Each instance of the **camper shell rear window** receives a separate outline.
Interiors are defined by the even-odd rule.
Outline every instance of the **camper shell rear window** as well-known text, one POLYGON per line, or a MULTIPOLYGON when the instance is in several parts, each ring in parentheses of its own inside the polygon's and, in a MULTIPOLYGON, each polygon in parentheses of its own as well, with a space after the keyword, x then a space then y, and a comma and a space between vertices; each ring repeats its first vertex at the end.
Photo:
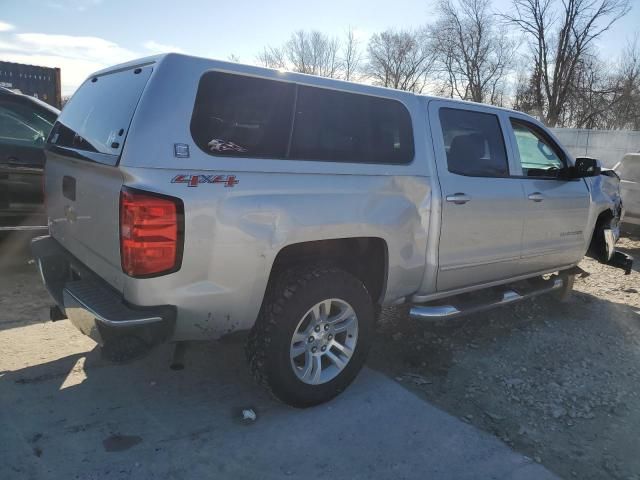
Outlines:
POLYGON ((67 103, 50 133, 48 141, 49 145, 68 148, 98 155, 90 155, 93 160, 115 165, 120 154, 134 113, 139 100, 152 72, 152 66, 148 65, 118 70, 90 78, 85 81, 67 103))

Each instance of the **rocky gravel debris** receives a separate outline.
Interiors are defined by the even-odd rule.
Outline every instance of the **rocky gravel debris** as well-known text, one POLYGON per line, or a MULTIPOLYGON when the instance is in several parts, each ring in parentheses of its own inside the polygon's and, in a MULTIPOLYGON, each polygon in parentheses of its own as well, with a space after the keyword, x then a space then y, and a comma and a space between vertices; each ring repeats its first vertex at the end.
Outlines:
POLYGON ((574 291, 565 303, 550 294, 489 312, 447 321, 419 322, 408 319, 406 308, 394 307, 382 315, 369 364, 386 372, 405 386, 452 414, 499 437, 514 448, 565 478, 594 479, 640 479, 640 327, 640 238, 622 238, 616 247, 637 258, 633 273, 626 276, 619 270, 586 258, 580 266, 591 275, 576 279, 574 291))

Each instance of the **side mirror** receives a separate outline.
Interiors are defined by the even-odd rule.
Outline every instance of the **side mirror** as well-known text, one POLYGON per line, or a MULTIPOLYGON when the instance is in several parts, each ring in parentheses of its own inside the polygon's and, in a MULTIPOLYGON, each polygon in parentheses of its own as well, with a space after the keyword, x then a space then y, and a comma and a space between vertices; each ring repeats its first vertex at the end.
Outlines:
POLYGON ((576 178, 591 177, 600 175, 601 169, 600 162, 596 159, 588 157, 578 157, 573 168, 572 177, 576 178))

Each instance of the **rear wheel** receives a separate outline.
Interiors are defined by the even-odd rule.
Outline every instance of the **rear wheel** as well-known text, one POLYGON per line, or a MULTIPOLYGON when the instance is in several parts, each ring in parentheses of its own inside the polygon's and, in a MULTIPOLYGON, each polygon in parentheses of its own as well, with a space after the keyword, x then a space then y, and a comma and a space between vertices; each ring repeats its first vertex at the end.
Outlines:
POLYGON ((281 401, 296 407, 306 407, 323 403, 343 391, 353 380, 364 364, 371 342, 374 311, 370 295, 361 281, 352 275, 340 269, 328 267, 307 267, 288 270, 279 276, 267 294, 258 319, 250 334, 247 346, 247 356, 252 373, 260 383, 264 385, 281 401))

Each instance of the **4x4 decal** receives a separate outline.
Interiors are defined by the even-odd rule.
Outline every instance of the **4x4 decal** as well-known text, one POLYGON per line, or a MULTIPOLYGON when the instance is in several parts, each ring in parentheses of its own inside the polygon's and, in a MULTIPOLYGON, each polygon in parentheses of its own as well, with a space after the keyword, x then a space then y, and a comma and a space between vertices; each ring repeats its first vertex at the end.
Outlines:
POLYGON ((196 187, 200 184, 214 184, 219 183, 224 184, 225 187, 233 187, 240 182, 235 175, 191 175, 181 174, 175 176, 171 181, 171 183, 186 183, 190 187, 196 187))

